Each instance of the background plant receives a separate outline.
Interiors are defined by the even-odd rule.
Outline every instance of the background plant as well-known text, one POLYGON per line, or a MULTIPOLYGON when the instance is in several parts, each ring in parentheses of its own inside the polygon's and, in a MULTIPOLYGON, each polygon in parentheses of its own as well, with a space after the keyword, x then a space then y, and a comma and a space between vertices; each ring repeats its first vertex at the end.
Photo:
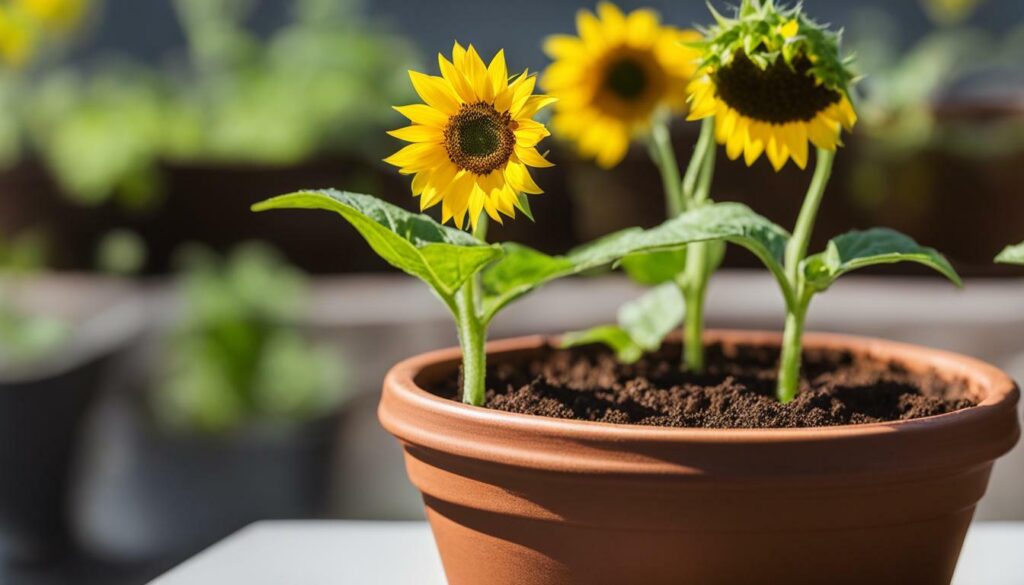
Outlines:
POLYGON ((163 346, 161 376, 151 394, 153 410, 159 421, 170 429, 221 433, 253 421, 281 424, 327 414, 343 397, 344 372, 335 349, 310 343, 295 324, 305 293, 305 277, 265 245, 243 244, 223 259, 200 247, 183 251, 184 270, 179 280, 181 314, 163 346))
POLYGON ((365 18, 359 0, 295 0, 290 21, 265 37, 248 30, 247 20, 257 3, 237 0, 175 0, 174 4, 187 42, 185 53, 157 68, 118 55, 83 67, 59 67, 52 63, 6 84, 0 80, 0 99, 11 105, 0 116, 0 162, 12 163, 27 152, 37 152, 70 198, 89 206, 113 199, 131 209, 156 205, 162 192, 161 163, 189 163, 291 165, 325 154, 383 155, 385 146, 377 131, 392 115, 370 104, 398 101, 408 94, 402 78, 406 67, 417 60, 410 43, 365 18))
MULTIPOLYGON (((0 370, 8 373, 29 367, 64 343, 70 335, 70 325, 46 315, 24 312, 13 298, 20 292, 27 278, 43 268, 46 248, 44 238, 33 229, 19 234, 0 234, 0 370)), ((37 2, 30 0, 18 0, 0 4, 0 112, 14 112, 24 96, 21 92, 22 82, 34 61, 45 58, 71 33, 81 18, 86 6, 85 0, 55 0, 48 2, 37 2)), ((18 119, 0 113, 0 165, 18 155, 21 145, 18 137, 21 127, 18 119)))

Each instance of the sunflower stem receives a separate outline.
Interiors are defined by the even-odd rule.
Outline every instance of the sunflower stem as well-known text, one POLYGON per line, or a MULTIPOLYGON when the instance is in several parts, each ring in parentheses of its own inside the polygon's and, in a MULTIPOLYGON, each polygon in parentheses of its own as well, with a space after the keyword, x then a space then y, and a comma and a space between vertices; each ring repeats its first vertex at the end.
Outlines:
MULTIPOLYGON (((683 369, 696 373, 702 373, 705 368, 705 353, 703 343, 704 319, 704 310, 708 280, 711 272, 711 246, 706 243, 695 243, 688 247, 685 266, 680 285, 685 303, 685 311, 683 327, 683 369)), ((713 139, 713 118, 704 119, 698 140, 683 183, 683 190, 688 196, 688 209, 695 209, 708 202, 715 161, 715 151, 713 139)))
MULTIPOLYGON (((698 178, 704 186, 703 198, 707 197, 711 178, 710 173, 704 173, 705 167, 708 163, 707 150, 713 150, 714 116, 702 120, 700 132, 685 174, 682 185, 682 196, 688 205, 695 201, 697 196, 698 178)), ((710 162, 713 169, 713 155, 710 162)))
POLYGON ((802 339, 805 318, 811 295, 806 286, 802 272, 802 263, 806 255, 810 238, 831 171, 835 155, 835 151, 817 148, 815 171, 803 203, 791 238, 787 245, 785 253, 785 264, 786 276, 794 293, 794 300, 788 305, 777 386, 777 399, 784 404, 795 398, 798 388, 801 363, 802 339))
MULTIPOLYGON (((480 317, 479 279, 476 274, 465 282, 455 295, 456 320, 460 345, 463 355, 463 402, 476 406, 481 406, 485 403, 486 383, 486 353, 487 323, 480 317)), ((487 217, 483 216, 478 221, 472 232, 476 238, 485 241, 488 224, 487 217)))
POLYGON ((666 213, 668 217, 675 217, 687 208, 679 172, 678 161, 671 142, 671 138, 667 122, 663 121, 657 121, 652 125, 651 132, 652 157, 659 170, 663 184, 664 194, 666 205, 666 213))

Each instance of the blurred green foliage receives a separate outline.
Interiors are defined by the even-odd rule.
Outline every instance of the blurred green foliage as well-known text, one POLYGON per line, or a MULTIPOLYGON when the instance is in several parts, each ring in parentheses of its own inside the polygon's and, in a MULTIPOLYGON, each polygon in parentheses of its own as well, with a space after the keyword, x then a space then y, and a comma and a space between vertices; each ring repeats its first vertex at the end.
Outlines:
POLYGON ((219 258, 205 249, 187 249, 184 259, 186 267, 180 282, 181 316, 167 341, 163 357, 164 373, 151 397, 157 419, 172 429, 205 432, 224 432, 255 420, 282 422, 306 419, 329 412, 343 397, 343 372, 335 350, 309 342, 294 325, 305 291, 304 277, 268 247, 254 243, 241 245, 226 258, 219 258))
POLYGON ((391 122, 392 111, 379 105, 411 99, 405 71, 416 59, 411 43, 366 19, 360 0, 293 0, 290 21, 265 38, 250 31, 245 24, 256 2, 241 0, 175 0, 174 4, 187 41, 187 52, 158 70, 122 59, 108 60, 88 68, 40 69, 30 76, 6 75, 0 82, 0 166, 18 159, 20 146, 28 145, 38 152, 66 192, 82 204, 98 204, 112 197, 131 208, 156 204, 161 196, 160 163, 292 165, 322 155, 345 153, 376 160, 387 150, 382 128, 391 122))
POLYGON ((45 256, 45 240, 38 232, 28 231, 12 238, 0 239, 0 329, 0 372, 8 375, 31 366, 53 351, 69 338, 71 331, 69 325, 63 321, 49 316, 25 312, 15 305, 11 298, 23 280, 43 267, 45 256))
POLYGON ((1024 129, 1019 122, 1005 116, 993 124, 980 123, 972 108, 1014 104, 1004 94, 1014 81, 1024 75, 1024 25, 1016 27, 1000 38, 967 26, 948 26, 934 30, 909 48, 901 48, 899 24, 883 11, 861 10, 852 29, 861 31, 852 41, 859 69, 872 72, 860 85, 863 94, 856 105, 862 121, 858 130, 873 141, 871 145, 886 157, 915 152, 927 147, 935 147, 975 156, 996 155, 1024 148, 1024 129), (959 112, 967 124, 957 124, 949 114, 949 106, 966 108, 959 112))

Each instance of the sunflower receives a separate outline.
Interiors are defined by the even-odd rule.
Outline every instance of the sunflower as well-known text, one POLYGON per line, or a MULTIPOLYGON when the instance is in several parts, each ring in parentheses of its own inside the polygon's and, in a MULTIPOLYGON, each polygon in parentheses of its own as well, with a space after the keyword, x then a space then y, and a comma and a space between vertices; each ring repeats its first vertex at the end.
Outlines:
POLYGON ((552 124, 557 133, 577 142, 581 155, 595 159, 601 167, 610 168, 622 160, 633 136, 648 129, 653 115, 660 107, 681 112, 686 106, 686 87, 697 66, 700 54, 683 43, 701 38, 699 32, 662 26, 656 13, 648 8, 625 14, 608 1, 598 4, 597 15, 585 9, 577 13, 577 36, 555 35, 546 40, 544 50, 553 60, 542 76, 541 86, 558 101, 552 124))
POLYGON ((697 76, 689 85, 691 105, 688 119, 695 120, 714 116, 716 141, 726 146, 727 155, 735 160, 742 154, 748 167, 764 153, 777 171, 791 158, 800 168, 805 168, 808 160, 808 142, 821 149, 834 150, 841 144, 841 130, 851 131, 857 117, 849 98, 849 88, 853 81, 848 61, 839 57, 838 36, 806 17, 799 8, 776 8, 771 0, 744 0, 732 20, 714 12, 717 24, 707 31, 705 39, 696 44, 704 53, 697 76))
POLYGON ((414 124, 388 133, 393 136, 412 143, 384 161, 399 167, 402 174, 413 174, 412 193, 419 198, 422 211, 441 202, 443 223, 450 219, 461 229, 468 211, 470 225, 475 229, 482 211, 501 224, 501 214, 515 218, 515 208, 530 214, 524 194, 539 194, 543 191, 536 185, 527 167, 552 167, 535 146, 549 134, 544 125, 531 119, 540 109, 554 102, 552 97, 532 94, 537 78, 525 71, 510 81, 503 51, 499 51, 486 67, 472 44, 467 49, 455 43, 451 62, 439 53, 440 77, 409 71, 413 86, 425 103, 394 108, 414 124))

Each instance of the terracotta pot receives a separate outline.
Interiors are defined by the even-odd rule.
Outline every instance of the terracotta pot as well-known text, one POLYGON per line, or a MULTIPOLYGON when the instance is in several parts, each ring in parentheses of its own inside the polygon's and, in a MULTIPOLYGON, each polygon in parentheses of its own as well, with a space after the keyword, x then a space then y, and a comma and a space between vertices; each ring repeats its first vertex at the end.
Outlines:
MULTIPOLYGON (((1017 386, 1003 372, 978 360, 941 351, 880 340, 828 334, 808 334, 808 348, 837 348, 899 363, 911 371, 933 371, 968 382, 980 405, 949 414, 909 421, 824 428, 772 430, 672 429, 560 420, 471 407, 432 395, 421 388, 457 369, 458 349, 435 351, 398 363, 386 377, 379 415, 383 426, 402 441, 409 478, 421 491, 450 585, 661 584, 681 585, 866 583, 935 584, 949 583, 975 506, 984 493, 994 461, 1018 441, 1017 386)), ((492 362, 534 352, 549 341, 541 336, 495 342, 488 347, 492 362)), ((730 344, 779 345, 779 335, 759 332, 710 331, 705 340, 730 344)))

